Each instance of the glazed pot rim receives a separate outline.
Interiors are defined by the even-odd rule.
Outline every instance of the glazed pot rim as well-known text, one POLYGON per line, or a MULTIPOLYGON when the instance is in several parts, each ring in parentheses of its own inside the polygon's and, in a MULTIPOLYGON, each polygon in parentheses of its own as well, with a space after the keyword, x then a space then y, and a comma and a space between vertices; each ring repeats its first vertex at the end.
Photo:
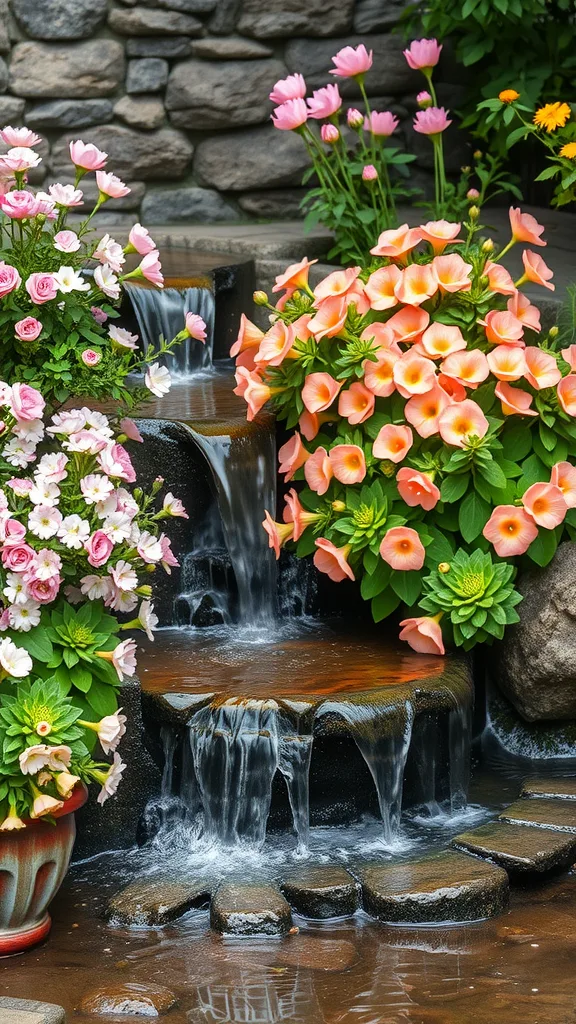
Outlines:
MULTIPOLYGON (((51 816, 54 820, 60 818, 79 810, 86 802, 88 798, 88 790, 85 783, 81 782, 75 786, 71 796, 64 803, 63 807, 56 810, 51 816)), ((42 818, 24 818, 26 828, 42 824, 42 818)), ((6 833, 6 835, 18 835, 19 831, 14 833, 6 833)))

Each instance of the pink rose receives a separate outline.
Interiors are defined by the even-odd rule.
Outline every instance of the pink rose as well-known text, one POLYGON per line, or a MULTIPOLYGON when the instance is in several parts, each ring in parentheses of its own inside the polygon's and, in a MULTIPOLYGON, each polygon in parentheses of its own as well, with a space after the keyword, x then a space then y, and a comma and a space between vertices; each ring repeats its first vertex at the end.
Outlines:
POLYGON ((18 545, 23 541, 26 534, 26 529, 24 525, 15 519, 9 518, 0 521, 0 539, 6 547, 18 545))
POLYGON ((40 203, 33 194, 25 190, 13 190, 0 197, 0 207, 5 215, 15 220, 20 220, 35 217, 40 210, 40 203))
POLYGON ((19 573, 26 572, 35 559, 35 552, 27 543, 4 548, 1 555, 3 567, 9 571, 19 573))
POLYGON ((0 298, 19 288, 21 284, 21 278, 17 270, 3 261, 0 261, 0 298))
POLYGON ((84 544, 85 549, 88 553, 88 560, 89 564, 96 568, 100 567, 106 563, 113 549, 114 545, 110 538, 101 530, 97 530, 84 544))
POLYGON ((70 156, 73 163, 78 167, 86 171, 94 171, 104 167, 107 159, 107 154, 99 149, 93 144, 86 144, 81 140, 70 142, 70 156))
POLYGON ((119 478, 131 483, 136 480, 136 474, 129 455, 125 448, 120 444, 116 443, 100 452, 97 460, 105 474, 113 478, 119 478))
POLYGON ((92 349, 85 349, 81 354, 81 358, 83 362, 87 367, 91 368, 97 366, 101 360, 102 354, 92 349))
POLYGON ((31 342, 37 339, 42 330, 42 323, 32 316, 29 316, 15 323, 14 328, 16 336, 22 341, 31 342))
POLYGON ((34 578, 26 582, 26 589, 30 597, 34 600, 42 604, 54 601, 58 593, 62 579, 59 574, 46 579, 40 579, 34 578))
POLYGON ((63 230, 55 234, 53 240, 54 247, 59 251, 65 253, 71 253, 76 252, 80 249, 81 243, 77 234, 71 230, 63 230))
POLYGON ((40 272, 31 274, 26 281, 25 286, 28 293, 32 301, 37 304, 42 304, 57 297, 58 291, 52 274, 48 273, 40 272))
POLYGON ((24 420, 29 421, 41 419, 45 408, 45 401, 40 392, 27 384, 17 383, 12 386, 10 396, 8 401, 10 409, 14 416, 19 420, 24 420))
POLYGON ((121 179, 112 173, 108 173, 101 170, 96 171, 96 179, 99 192, 110 198, 121 198, 129 194, 131 190, 121 179))

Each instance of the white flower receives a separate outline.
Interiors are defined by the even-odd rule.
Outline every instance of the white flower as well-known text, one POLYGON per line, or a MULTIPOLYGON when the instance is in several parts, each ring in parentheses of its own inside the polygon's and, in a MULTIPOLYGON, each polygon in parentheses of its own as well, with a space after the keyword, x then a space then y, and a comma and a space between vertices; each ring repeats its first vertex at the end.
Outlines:
POLYGON ((6 445, 3 450, 3 455, 7 462, 11 465, 22 469, 35 460, 36 446, 34 442, 24 440, 14 437, 6 445))
POLYGON ((111 608, 112 610, 124 613, 131 613, 136 607, 138 603, 138 598, 134 593, 122 590, 114 587, 114 592, 112 597, 105 602, 106 606, 111 608))
POLYGON ((128 539, 131 533, 131 519, 126 513, 120 512, 114 512, 106 518, 102 524, 102 531, 116 544, 128 539))
POLYGON ((32 670, 33 664, 30 655, 22 648, 17 647, 11 640, 5 637, 0 642, 0 663, 5 671, 11 676, 15 678, 24 678, 29 675, 32 670))
POLYGON ((34 577, 43 580, 49 579, 60 575, 60 570, 62 566, 62 562, 60 556, 54 551, 48 548, 44 548, 37 552, 34 560, 33 573, 34 577))
POLYGON ((126 732, 126 728, 125 724, 127 720, 126 716, 120 714, 122 708, 119 708, 117 713, 103 717, 98 724, 98 738, 105 755, 115 751, 121 738, 126 732))
POLYGON ((63 744, 61 745, 48 747, 49 754, 48 767, 53 770, 61 770, 68 767, 70 763, 72 755, 72 749, 68 746, 63 744))
POLYGON ((26 828, 25 822, 14 813, 10 812, 8 815, 0 825, 0 831, 11 831, 26 828))
POLYGON ((163 553, 161 545, 158 539, 145 530, 140 535, 137 545, 137 551, 141 558, 147 563, 156 563, 162 560, 163 553))
POLYGON ((76 189, 73 184, 67 184, 55 183, 49 186, 49 196, 43 193, 37 193, 37 197, 39 196, 43 199, 47 199, 51 198, 56 205, 67 207, 71 207, 83 205, 83 193, 80 189, 76 189))
POLYGON ((128 330, 111 325, 108 332, 110 338, 118 347, 130 350, 136 350, 138 346, 139 335, 132 334, 128 330))
POLYGON ((89 522, 76 514, 71 514, 63 519, 57 534, 62 543, 68 548, 76 550, 80 550, 90 535, 91 530, 89 522))
POLYGON ((94 506, 96 513, 100 519, 104 519, 110 516, 117 511, 117 502, 116 493, 115 491, 104 500, 96 502, 94 506))
POLYGON ((53 274, 53 279, 56 286, 61 293, 69 293, 73 291, 90 291, 90 285, 81 274, 77 273, 72 266, 61 266, 58 272, 53 274))
POLYGON ((56 535, 62 522, 62 515, 58 509, 44 505, 37 505, 29 515, 28 520, 28 529, 41 539, 48 539, 56 535))
POLYGON ((29 492, 29 499, 35 505, 43 505, 53 507, 57 505, 60 495, 60 489, 56 483, 47 481, 36 473, 33 485, 29 492))
POLYGON ((114 592, 114 582, 107 576, 98 576, 94 574, 83 577, 80 581, 80 588, 83 595, 87 596, 89 600, 95 601, 101 599, 106 599, 113 596, 114 592))
POLYGON ((38 744, 28 747, 20 753, 19 758, 20 769, 23 775, 32 775, 46 767, 49 762, 49 756, 50 748, 44 744, 38 744))
POLYGON ((39 794, 35 799, 33 803, 33 807, 30 813, 30 818, 35 819, 47 814, 51 814, 64 806, 63 802, 55 799, 47 794, 39 794))
POLYGON ((51 421, 52 425, 47 428, 47 432, 56 435, 60 434, 67 435, 74 433, 82 429, 86 426, 86 419, 83 410, 75 409, 54 414, 51 421))
POLYGON ((161 397, 169 392, 172 383, 170 373, 166 367, 161 367, 157 362, 148 367, 145 376, 145 384, 152 394, 158 397, 161 397))
POLYGON ((41 605, 34 601, 28 599, 25 603, 21 603, 10 606, 8 610, 11 627, 18 631, 27 632, 32 628, 39 624, 41 616, 41 605))
POLYGON ((143 600, 139 608, 138 618, 141 626, 150 641, 154 641, 153 630, 157 627, 159 619, 155 614, 153 604, 148 600, 143 600))
POLYGON ((101 474, 90 474, 80 480, 80 487, 86 504, 90 505, 107 499, 114 489, 112 482, 105 476, 101 474))
POLYGON ((28 600, 24 584, 21 575, 10 572, 6 576, 6 584, 3 590, 3 594, 7 597, 10 604, 24 604, 28 600))
POLYGON ((92 255, 93 258, 104 264, 108 263, 114 272, 119 273, 122 269, 125 259, 122 246, 118 243, 108 234, 105 234, 98 244, 92 255))
POLYGON ((130 493, 124 487, 119 487, 115 493, 117 504, 117 510, 125 513, 132 520, 139 510, 139 505, 130 493))
POLYGON ((95 455, 109 444, 109 439, 93 428, 86 428, 69 435, 68 439, 62 442, 63 447, 72 452, 90 454, 95 455))
POLYGON ((163 510, 173 517, 179 517, 188 519, 189 517, 184 508, 182 501, 174 496, 170 491, 165 496, 163 503, 163 510))
POLYGON ((68 457, 62 452, 45 453, 37 464, 37 474, 42 476, 44 480, 52 482, 59 483, 67 477, 67 472, 65 467, 69 461, 68 457))
POLYGON ((72 774, 66 771, 62 771, 55 775, 54 779, 59 795, 66 799, 70 797, 77 783, 81 781, 80 777, 72 774))
POLYGON ((103 781, 102 788, 97 798, 98 804, 103 804, 108 798, 116 793, 122 774, 126 767, 117 752, 115 753, 113 763, 103 781))
POLYGON ((136 642, 131 638, 118 644, 116 648, 112 651, 108 659, 112 661, 121 683, 126 675, 128 679, 134 675, 136 668, 136 661, 135 652, 137 648, 136 642))
POLYGON ((98 288, 107 296, 113 300, 117 300, 120 296, 120 284, 112 269, 107 263, 102 266, 98 266, 94 272, 94 280, 98 288))
POLYGON ((12 429, 12 433, 21 440, 30 441, 38 443, 44 436, 45 429, 43 421, 39 419, 33 420, 17 420, 12 429))
POLYGON ((138 583, 137 573, 130 563, 124 560, 120 560, 113 566, 109 566, 108 570, 115 584, 120 590, 127 591, 132 591, 137 587, 138 583))
POLYGON ((96 410, 91 409, 87 407, 83 407, 81 411, 85 418, 86 425, 98 431, 102 437, 110 438, 113 437, 113 431, 110 427, 108 417, 104 414, 96 410))

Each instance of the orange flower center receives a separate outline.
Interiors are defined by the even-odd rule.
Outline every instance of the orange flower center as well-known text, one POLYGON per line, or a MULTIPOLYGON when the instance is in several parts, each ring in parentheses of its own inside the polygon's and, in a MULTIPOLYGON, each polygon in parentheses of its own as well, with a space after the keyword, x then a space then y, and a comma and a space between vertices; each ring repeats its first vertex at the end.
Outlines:
POLYGON ((512 536, 518 533, 520 529, 520 522, 516 519, 507 519, 501 524, 501 528, 506 532, 512 536))

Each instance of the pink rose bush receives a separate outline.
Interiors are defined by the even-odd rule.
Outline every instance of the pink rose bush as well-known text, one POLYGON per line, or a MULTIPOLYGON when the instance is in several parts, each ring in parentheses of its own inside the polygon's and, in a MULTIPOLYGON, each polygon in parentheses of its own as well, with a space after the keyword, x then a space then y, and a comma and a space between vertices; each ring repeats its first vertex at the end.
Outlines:
POLYGON ((464 224, 443 220, 385 230, 372 241, 369 262, 333 272, 313 287, 308 280, 313 261, 303 260, 275 279, 276 306, 258 292, 254 298, 269 309, 271 326, 265 333, 244 317, 232 354, 236 357, 236 393, 245 399, 250 421, 268 404, 291 434, 279 452, 280 473, 290 487, 280 522, 267 510, 264 525, 277 558, 283 547, 295 544, 298 556, 313 556, 316 567, 336 581, 357 580, 377 622, 403 608, 402 636, 418 651, 442 653, 448 641, 466 648, 502 637, 506 625, 518 620, 513 580, 519 558, 546 566, 563 536, 576 537, 576 431, 576 345, 566 344, 556 327, 542 337, 539 311, 520 290, 526 280, 553 289, 551 269, 529 247, 523 251, 524 273, 515 282, 500 260, 513 244, 545 245, 540 224, 514 206, 510 211, 511 240, 498 253, 490 239, 477 238, 478 220, 473 216, 464 224))
POLYGON ((179 565, 161 525, 171 517, 188 517, 180 500, 169 492, 158 502, 164 481, 157 479, 148 495, 133 487, 136 477, 129 445, 143 441, 135 424, 125 417, 119 423, 88 407, 65 408, 50 417, 43 394, 28 383, 0 384, 0 740, 3 752, 0 786, 0 831, 23 828, 27 819, 49 815, 61 808, 79 783, 99 782, 101 803, 114 793, 125 767, 116 750, 125 729, 125 718, 117 709, 117 688, 136 671, 136 640, 119 635, 126 630, 141 630, 152 640, 156 620, 149 574, 179 565), (103 755, 114 754, 112 763, 93 759, 92 750, 98 741, 103 755))

